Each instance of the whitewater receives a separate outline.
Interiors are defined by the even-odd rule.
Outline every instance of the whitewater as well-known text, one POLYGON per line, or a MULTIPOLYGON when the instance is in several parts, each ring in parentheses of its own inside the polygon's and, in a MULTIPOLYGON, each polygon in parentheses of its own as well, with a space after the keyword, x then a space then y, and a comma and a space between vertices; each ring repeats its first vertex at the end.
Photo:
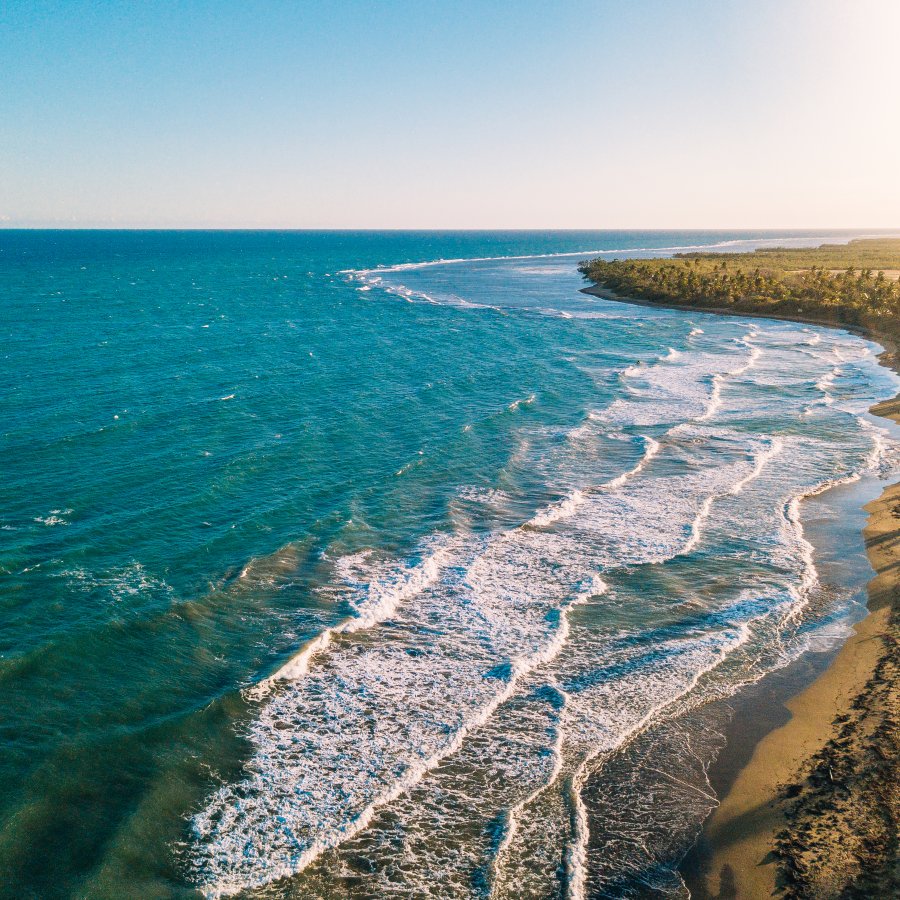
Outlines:
POLYGON ((280 232, 54 231, 0 229, 0 288, 5 312, 0 498, 0 872, 16 896, 523 898, 685 897, 678 864, 717 798, 707 778, 742 687, 790 664, 819 667, 863 611, 868 564, 861 541, 862 508, 899 469, 898 436, 866 410, 899 390, 897 378, 877 363, 878 345, 838 330, 619 304, 583 293, 577 265, 585 256, 644 256, 702 247, 739 250, 775 243, 804 247, 860 235, 792 232, 280 232))
MULTIPOLYGON (((803 501, 838 485, 883 473, 895 444, 865 411, 874 398, 875 346, 845 333, 789 323, 729 319, 620 306, 578 293, 575 253, 447 260, 340 272, 369 304, 426 303, 453 317, 513 317, 538 334, 548 321, 564 319, 571 330, 559 349, 591 385, 577 421, 565 425, 535 418, 554 398, 538 388, 466 423, 466 436, 508 422, 507 464, 492 485, 459 484, 445 522, 402 557, 376 546, 325 555, 327 591, 339 591, 347 615, 305 642, 243 692, 251 713, 244 734, 252 750, 242 777, 223 782, 191 817, 190 864, 196 884, 211 898, 268 888, 291 896, 328 897, 339 882, 347 896, 554 897, 620 896, 622 874, 657 862, 656 887, 676 897, 682 890, 672 859, 653 843, 663 812, 646 810, 631 859, 603 852, 615 825, 593 817, 584 797, 591 787, 613 797, 635 788, 605 776, 634 742, 685 724, 699 710, 799 657, 847 610, 848 599, 822 582, 803 522, 803 501), (545 498, 526 513, 521 484, 545 498), (600 355, 589 343, 598 336, 606 351, 600 355)), ((674 819, 685 849, 714 798, 698 779, 674 819)), ((408 477, 410 462, 394 475, 408 477)))

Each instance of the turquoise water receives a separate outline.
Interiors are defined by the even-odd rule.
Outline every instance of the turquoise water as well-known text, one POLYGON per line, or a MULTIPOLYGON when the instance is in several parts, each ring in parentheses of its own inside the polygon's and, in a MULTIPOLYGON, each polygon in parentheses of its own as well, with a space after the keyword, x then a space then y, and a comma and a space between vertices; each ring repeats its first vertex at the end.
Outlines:
POLYGON ((711 757, 695 719, 703 705, 843 632, 847 594, 820 575, 802 521, 802 498, 834 481, 887 475, 895 454, 889 435, 864 410, 898 385, 875 361, 876 346, 843 332, 774 321, 730 319, 621 305, 581 294, 577 262, 595 252, 638 255, 681 247, 820 243, 824 235, 617 232, 495 233, 16 232, 0 232, 0 291, 4 326, 0 520, 0 891, 12 897, 322 896, 625 896, 639 885, 678 894, 671 834, 689 837, 709 803, 700 795, 645 804, 620 821, 608 813, 641 793, 621 762, 624 749, 660 727, 681 729, 682 743, 660 742, 658 768, 711 757), (605 794, 605 813, 585 801, 588 783, 605 794))

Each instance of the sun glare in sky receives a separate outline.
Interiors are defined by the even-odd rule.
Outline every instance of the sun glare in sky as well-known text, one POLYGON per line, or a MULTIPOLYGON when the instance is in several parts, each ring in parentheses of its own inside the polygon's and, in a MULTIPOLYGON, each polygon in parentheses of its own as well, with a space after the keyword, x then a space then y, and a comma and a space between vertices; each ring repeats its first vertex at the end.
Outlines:
POLYGON ((37 3, 12 0, 0 9, 0 223, 7 226, 316 227, 900 227, 900 66, 897 62, 900 4, 894 0, 755 0, 751 2, 583 2, 327 3, 37 3))

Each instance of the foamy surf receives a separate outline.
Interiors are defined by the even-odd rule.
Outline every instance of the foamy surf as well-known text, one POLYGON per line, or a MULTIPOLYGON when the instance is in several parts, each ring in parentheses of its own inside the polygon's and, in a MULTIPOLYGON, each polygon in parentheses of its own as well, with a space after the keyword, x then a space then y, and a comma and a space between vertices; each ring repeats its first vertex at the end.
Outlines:
MULTIPOLYGON (((456 430, 469 443, 502 423, 514 432, 498 485, 458 486, 449 515, 451 534, 423 541, 414 563, 353 556, 338 564, 354 614, 320 633, 250 694, 260 707, 247 735, 254 750, 243 781, 222 785, 193 820, 196 882, 208 896, 226 896, 289 877, 310 898, 327 896, 329 880, 365 858, 371 890, 418 898, 441 886, 447 896, 470 896, 472 872, 484 873, 483 890, 498 898, 562 891, 572 898, 585 897, 604 865, 589 852, 595 823, 584 795, 589 780, 603 777, 604 766, 647 730, 712 696, 725 696, 808 647, 809 610, 821 586, 811 545, 802 530, 802 500, 876 465, 885 456, 878 434, 859 427, 860 439, 850 450, 796 433, 811 392, 839 355, 851 369, 862 359, 852 340, 830 334, 798 346, 789 326, 711 322, 706 329, 673 327, 658 352, 648 347, 604 369, 589 359, 579 370, 587 378, 599 367, 598 390, 613 384, 609 400, 579 410, 577 427, 544 422, 552 397, 525 415, 507 416, 501 404, 473 430, 469 413, 456 430), (561 498, 509 522, 513 510, 527 508, 517 478, 541 476, 541 495, 561 498)), ((452 306, 500 305, 497 296, 448 295, 445 284, 427 280, 440 263, 352 275, 404 296, 452 306), (414 287, 394 278, 405 272, 418 272, 414 287)), ((821 412, 843 423, 853 420, 853 403, 841 400, 821 412)), ((586 327, 583 309, 552 327, 586 327)), ((535 400, 526 393, 504 407, 510 413, 535 400)), ((544 304, 528 306, 540 315, 570 313, 544 304)), ((531 267, 534 278, 554 279, 552 267, 531 267)), ((855 384, 840 382, 851 401, 855 384)))
POLYGON ((575 490, 569 496, 539 512, 527 523, 534 527, 545 527, 571 516, 585 500, 585 494, 580 490, 575 490))
MULTIPOLYGON (((368 584, 362 597, 353 604, 356 614, 332 628, 327 629, 308 642, 300 651, 274 673, 246 691, 247 698, 258 702, 279 681, 294 680, 305 676, 314 657, 326 649, 336 636, 351 634, 371 628, 390 617, 402 601, 425 589, 437 579, 441 568, 449 560, 449 551, 439 546, 420 563, 410 569, 401 571, 386 579, 374 581, 368 584)), ((358 562, 366 559, 365 555, 342 559, 341 566, 346 576, 358 562)))
POLYGON ((510 411, 515 411, 522 406, 528 406, 535 402, 536 396, 535 394, 531 394, 524 398, 515 400, 509 404, 508 409, 510 411))
MULTIPOLYGON (((598 749, 596 753, 586 755, 573 774, 570 786, 570 795, 574 810, 574 823, 572 840, 566 851, 566 896, 571 900, 586 900, 587 894, 586 888, 588 875, 588 845, 590 833, 590 825, 585 804, 582 796, 586 780, 592 765, 602 750, 598 749)), ((704 661, 672 697, 653 707, 620 737, 619 747, 633 739, 650 724, 654 722, 665 709, 676 704, 695 689, 703 678, 723 662, 729 654, 748 641, 749 633, 745 626, 725 636, 710 659, 704 661)))
POLYGON ((777 455, 782 451, 784 445, 782 439, 776 438, 769 441, 769 446, 755 453, 752 468, 748 473, 740 478, 722 492, 715 494, 711 494, 704 499, 697 515, 691 523, 689 536, 679 555, 687 555, 694 551, 700 543, 702 536, 702 528, 710 514, 714 503, 726 495, 737 496, 753 481, 761 475, 766 465, 777 455))
POLYGON ((640 460, 633 468, 594 488, 587 488, 573 491, 570 495, 538 512, 526 524, 533 527, 547 527, 572 516, 587 499, 587 492, 591 490, 614 490, 623 486, 631 479, 641 473, 659 451, 661 445, 658 441, 646 436, 642 436, 645 448, 640 460))
MULTIPOLYGON (((395 671, 386 684, 402 677, 404 701, 421 675, 420 663, 401 676, 406 657, 399 657, 386 645, 362 668, 350 648, 328 649, 334 636, 374 626, 390 612, 400 622, 410 617, 434 623, 438 608, 453 651, 453 663, 437 645, 416 657, 433 661, 434 689, 450 700, 445 721, 453 721, 457 714, 450 711, 465 695, 449 689, 479 657, 487 661, 479 647, 486 639, 506 665, 498 690, 486 693, 482 686, 472 694, 472 705, 443 738, 440 730, 424 740, 425 754, 398 746, 390 751, 401 774, 393 779, 378 771, 366 772, 347 799, 330 798, 331 788, 321 797, 323 817, 295 853, 266 851, 264 842, 246 861, 241 878, 219 877, 204 884, 209 896, 225 895, 303 871, 326 853, 353 839, 371 824, 379 811, 421 783, 443 761, 460 752, 467 739, 487 723, 533 673, 556 660, 571 639, 570 611, 607 591, 605 580, 584 570, 592 564, 610 572, 624 565, 660 564, 682 553, 679 520, 706 519, 714 498, 739 493, 763 470, 764 460, 771 456, 771 447, 748 462, 744 459, 671 482, 674 492, 665 499, 671 517, 662 534, 655 518, 635 533, 634 523, 653 495, 654 486, 629 480, 617 491, 597 491, 568 517, 569 535, 518 529, 494 537, 461 569, 461 561, 470 551, 464 545, 437 566, 433 558, 400 581, 392 581, 390 591, 368 589, 370 613, 321 636, 264 685, 269 690, 275 680, 295 684, 309 700, 331 690, 333 676, 341 673, 336 685, 353 683, 353 697, 378 672, 395 671), (330 661, 307 692, 299 686, 312 676, 311 659, 327 652, 330 661), (631 522, 631 539, 621 532, 609 540, 608 523, 615 520, 631 522), (549 554, 551 559, 568 560, 567 566, 547 568, 540 560, 549 554), (697 497, 700 484, 709 492, 702 500, 697 497), (524 654, 515 651, 524 644, 534 648, 524 654), (441 572, 455 573, 447 582, 441 572), (384 662, 375 662, 386 651, 384 662)), ((253 824, 273 800, 279 803, 284 818, 292 781, 278 788, 271 801, 265 797, 282 777, 273 771, 256 787, 254 779, 234 792, 226 787, 208 811, 194 819, 198 835, 221 845, 209 863, 242 834, 241 820, 249 814, 253 824), (248 789, 261 805, 248 803, 248 789), (245 802, 233 806, 240 795, 245 802)), ((264 710, 260 740, 284 717, 293 718, 297 696, 281 693, 264 710)), ((328 761, 317 753, 294 762, 303 784, 312 784, 318 763, 328 761)), ((276 742, 257 763, 269 771, 276 746, 284 741, 276 727, 270 738, 276 742)), ((298 818, 289 830, 294 835, 316 806, 296 808, 298 818)), ((376 708, 400 710, 384 695, 376 708)), ((646 454, 655 453, 656 446, 647 442, 646 454)), ((345 718, 351 707, 341 700, 345 718)))
POLYGON ((0 867, 27 896, 45 894, 46 823, 60 820, 60 797, 91 796, 94 814, 83 824, 97 853, 88 874, 77 854, 54 856, 53 883, 61 895, 153 896, 164 883, 177 896, 228 888, 245 897, 292 896, 312 900, 563 897, 581 883, 587 896, 684 896, 672 864, 714 801, 704 773, 721 744, 720 721, 709 702, 846 632, 866 563, 854 532, 859 516, 834 515, 876 487, 874 480, 788 505, 824 480, 895 471, 897 450, 867 408, 897 391, 897 381, 877 364, 874 345, 834 329, 621 304, 587 293, 575 265, 589 253, 549 258, 540 252, 689 245, 745 235, 312 233, 85 235, 11 233, 2 240, 13 266, 6 304, 17 323, 4 356, 9 394, 0 569, 13 599, 3 623, 10 651, 0 663, 4 727, 18 739, 0 765, 9 818, 25 825, 0 846, 0 867), (438 257, 462 261, 354 276, 337 272, 438 257), (797 525, 833 552, 806 560, 797 525), (141 722, 178 740, 134 740, 141 722), (503 254, 544 258, 466 262, 503 254))
POLYGON ((520 818, 530 805, 556 783, 563 771, 564 763, 563 753, 566 734, 564 723, 568 698, 568 694, 560 688, 555 679, 551 679, 552 688, 557 692, 561 702, 558 721, 555 730, 554 740, 550 750, 553 761, 552 767, 545 781, 537 786, 534 790, 511 807, 507 814, 502 837, 495 850, 490 869, 491 894, 502 876, 506 854, 513 843, 518 832, 520 818))
MULTIPOLYGON (((385 791, 374 798, 350 820, 337 829, 319 834, 304 851, 287 862, 267 866, 264 872, 234 881, 223 879, 203 885, 204 894, 211 897, 229 896, 301 872, 328 850, 349 840, 368 826, 379 809, 391 803, 415 785, 445 759, 458 751, 469 734, 486 723, 497 709, 513 695, 519 682, 537 668, 553 660, 565 644, 570 632, 568 613, 569 609, 608 589, 602 579, 594 577, 586 590, 579 594, 566 606, 561 609, 556 629, 544 646, 528 657, 513 660, 510 675, 504 685, 487 703, 464 720, 443 746, 429 756, 412 766, 385 791)), ((279 672, 280 678, 293 677, 306 673, 308 666, 308 655, 302 663, 292 667, 287 673, 279 672)), ((195 819, 195 829, 202 833, 208 826, 206 817, 202 815, 195 819)))

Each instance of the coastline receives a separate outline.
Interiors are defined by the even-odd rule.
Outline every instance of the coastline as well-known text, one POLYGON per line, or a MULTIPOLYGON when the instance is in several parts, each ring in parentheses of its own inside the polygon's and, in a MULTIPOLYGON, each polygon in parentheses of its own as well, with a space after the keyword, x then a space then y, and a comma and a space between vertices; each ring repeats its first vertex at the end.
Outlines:
MULTIPOLYGON (((757 691, 744 699, 743 724, 732 737, 755 745, 750 753, 742 746, 712 767, 710 777, 724 789, 718 807, 708 816, 695 846, 680 868, 693 898, 759 898, 775 895, 787 897, 887 896, 898 882, 896 819, 900 803, 896 774, 900 745, 896 717, 900 663, 900 481, 864 507, 869 516, 863 534, 868 559, 875 574, 867 586, 869 610, 821 673, 762 679, 777 681, 773 692, 757 691)), ((763 315, 728 309, 653 302, 622 296, 598 286, 587 286, 582 292, 615 301, 692 312, 796 321, 855 332, 884 346, 879 362, 900 374, 897 347, 888 336, 804 317, 763 315)), ((900 423, 900 394, 869 409, 872 414, 900 423)))

